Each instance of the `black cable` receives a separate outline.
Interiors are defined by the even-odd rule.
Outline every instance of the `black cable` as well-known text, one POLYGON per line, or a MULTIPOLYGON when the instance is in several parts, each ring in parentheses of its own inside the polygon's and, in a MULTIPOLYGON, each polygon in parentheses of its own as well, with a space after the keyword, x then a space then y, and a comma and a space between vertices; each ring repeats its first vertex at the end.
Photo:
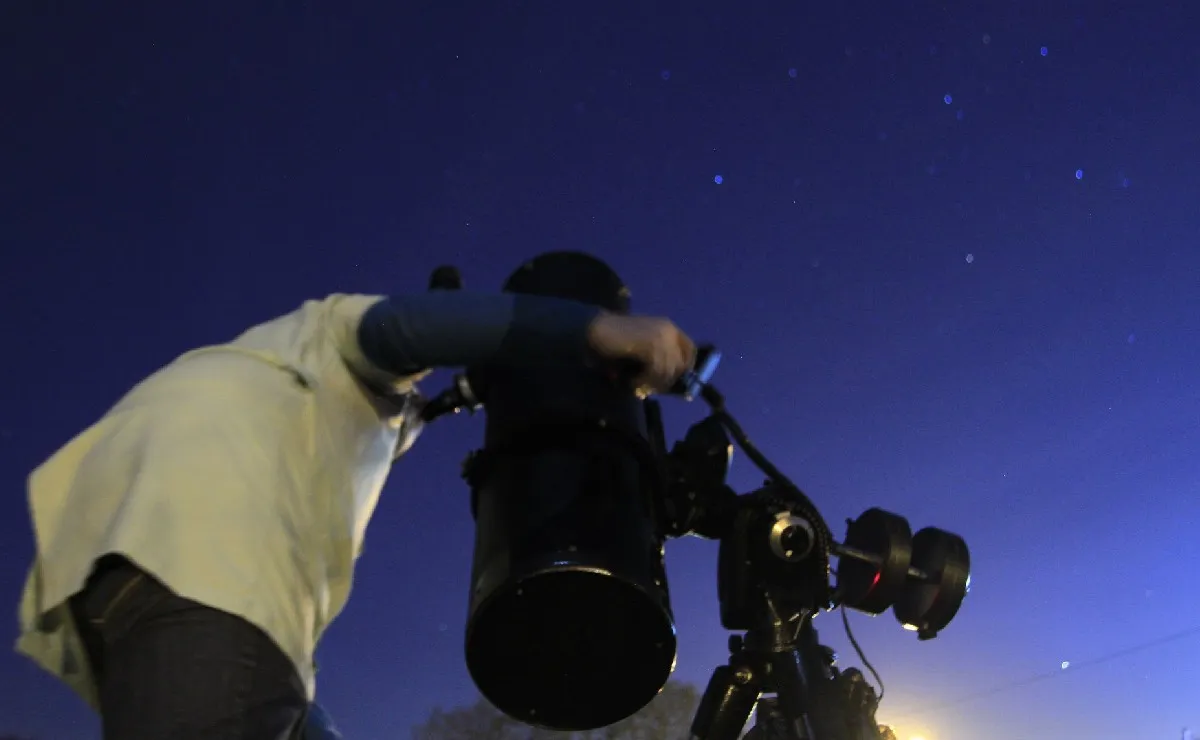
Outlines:
POLYGON ((879 687, 876 698, 877 702, 882 702, 885 691, 885 685, 879 673, 867 658, 863 650, 854 635, 849 622, 845 605, 841 603, 840 610, 843 624, 846 635, 861 662, 873 676, 879 687))
POLYGON ((791 494, 799 513, 807 519, 816 529, 816 545, 826 563, 834 540, 830 528, 811 499, 792 481, 772 463, 765 456, 751 441, 736 419, 727 411, 723 395, 712 384, 704 384, 700 390, 700 395, 710 407, 714 416, 725 428, 738 446, 756 467, 760 469, 770 480, 778 484, 791 494))
POLYGON ((889 717, 890 722, 903 722, 930 712, 975 701, 1008 691, 1014 690, 1072 673, 1082 668, 1092 667, 1156 647, 1200 634, 1200 625, 1188 629, 1156 638, 1076 663, 1072 662, 1068 668, 1038 673, 1019 680, 997 685, 985 690, 962 695, 953 699, 928 705, 893 719, 889 717))

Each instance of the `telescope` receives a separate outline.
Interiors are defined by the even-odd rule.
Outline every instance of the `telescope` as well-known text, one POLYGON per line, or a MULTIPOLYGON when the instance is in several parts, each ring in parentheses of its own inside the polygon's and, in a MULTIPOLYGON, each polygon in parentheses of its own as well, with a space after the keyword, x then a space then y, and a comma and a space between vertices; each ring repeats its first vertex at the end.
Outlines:
MULTIPOLYGON (((715 668, 690 729, 693 740, 737 740, 754 714, 751 736, 760 740, 881 740, 875 716, 880 696, 857 668, 839 669, 833 651, 820 644, 812 619, 824 611, 852 609, 877 616, 890 608, 900 623, 923 640, 932 639, 954 619, 969 587, 970 555, 965 541, 955 534, 928 526, 914 534, 907 519, 876 507, 849 521, 840 543, 810 498, 751 443, 711 381, 722 357, 714 346, 702 346, 693 367, 666 396, 701 400, 711 411, 669 449, 659 400, 639 398, 630 381, 637 368, 562 364, 469 367, 423 408, 425 422, 464 410, 486 412, 484 443, 462 464, 476 527, 465 640, 466 667, 481 694, 503 713, 530 725, 561 731, 586 731, 622 721, 650 703, 675 668, 676 633, 664 563, 665 541, 689 535, 718 540, 717 576, 720 622, 731 635, 728 664, 715 668), (735 444, 766 475, 762 487, 740 495, 726 483, 735 444)), ((504 283, 505 292, 570 299, 620 314, 631 311, 630 290, 607 263, 581 252, 550 252, 521 265, 504 283)), ((429 289, 460 290, 462 279, 453 266, 435 270, 429 289)))

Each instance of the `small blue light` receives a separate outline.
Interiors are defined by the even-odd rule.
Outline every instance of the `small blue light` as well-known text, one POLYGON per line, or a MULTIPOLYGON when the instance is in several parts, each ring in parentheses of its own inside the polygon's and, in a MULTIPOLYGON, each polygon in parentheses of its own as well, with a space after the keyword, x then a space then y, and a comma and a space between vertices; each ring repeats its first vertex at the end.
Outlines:
POLYGON ((1084 173, 1082 169, 1077 169, 1075 172, 1075 178, 1078 180, 1082 180, 1083 176, 1084 173))
POLYGON ((1125 177, 1123 177, 1121 181, 1121 187, 1123 188, 1127 188, 1130 186, 1130 182, 1129 178, 1125 177))
POLYGON ((950 105, 953 101, 953 97, 949 94, 945 94, 947 95, 944 95, 943 100, 946 105, 950 105))
POLYGON ((1044 46, 1042 46, 1039 53, 1042 57, 1046 57, 1048 54, 1048 48, 1044 46))
POLYGON ((964 111, 960 109, 956 112, 956 119, 961 122, 964 118, 964 111))
POLYGON ((798 73, 797 69, 793 67, 794 68, 789 68, 787 73, 790 78, 794 79, 797 77, 798 73))
POLYGON ((719 185, 723 183, 723 176, 719 174, 714 176, 713 181, 714 183, 719 185))
POLYGON ((659 73, 662 80, 667 81, 671 78, 671 74, 670 70, 663 70, 659 73))

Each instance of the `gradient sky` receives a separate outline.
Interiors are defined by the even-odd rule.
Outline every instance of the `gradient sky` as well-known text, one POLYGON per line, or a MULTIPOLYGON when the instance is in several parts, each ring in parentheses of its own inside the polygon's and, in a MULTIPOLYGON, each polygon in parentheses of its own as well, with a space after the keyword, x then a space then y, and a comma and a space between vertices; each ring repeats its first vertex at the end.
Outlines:
MULTIPOLYGON (((749 433, 837 522, 875 504, 963 534, 973 548, 973 594, 941 638, 921 645, 889 616, 852 620, 889 689, 880 716, 930 740, 1156 740, 1200 725, 1200 539, 1193 524, 1200 515, 1200 173, 1199 18, 1180 3, 1032 0, 989 3, 770 2, 371 2, 57 3, 18 0, 0 5, 0 212, 2 341, 0 590, 13 612, 31 554, 24 476, 141 378, 173 357, 331 292, 419 292, 436 264, 459 263, 470 288, 493 289, 524 259, 547 249, 584 249, 608 259, 632 287, 637 310, 663 313, 727 352, 718 383, 749 433), (1180 639, 1105 658, 1192 629, 1180 639)), ((442 420, 395 469, 370 529, 351 604, 320 649, 320 698, 353 740, 400 738, 432 708, 474 698, 461 656, 472 528, 458 463, 482 438, 480 418, 442 420)), ((678 677, 701 684, 726 655, 715 595, 715 543, 690 540, 667 547, 680 642, 678 677)), ((7 650, 0 658, 6 728, 50 740, 98 737, 97 724, 80 702, 7 650)), ((669 402, 672 437, 700 415, 700 408, 669 402)), ((854 664, 836 619, 824 616, 817 627, 854 664)), ((733 481, 745 491, 760 479, 743 458, 735 460, 733 481)))

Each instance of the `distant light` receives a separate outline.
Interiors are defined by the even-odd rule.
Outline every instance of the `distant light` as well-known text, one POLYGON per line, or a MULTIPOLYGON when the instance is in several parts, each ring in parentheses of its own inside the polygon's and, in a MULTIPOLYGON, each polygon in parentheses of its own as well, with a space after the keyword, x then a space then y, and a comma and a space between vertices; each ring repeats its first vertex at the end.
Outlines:
POLYGON ((718 174, 714 176, 713 181, 714 183, 719 185, 723 183, 723 176, 719 174, 718 174))
POLYGON ((953 98, 951 94, 948 93, 944 95, 943 100, 946 105, 950 105, 953 101, 953 98))
POLYGON ((797 69, 793 67, 788 69, 787 73, 790 78, 794 79, 797 77, 798 73, 797 69))
POLYGON ((1082 180, 1084 174, 1082 169, 1077 169, 1075 172, 1075 178, 1078 180, 1082 180))
POLYGON ((1063 661, 1061 664, 1061 669, 1064 670, 1068 669, 1070 666, 1070 661, 1063 661))
POLYGON ((1130 186, 1130 182, 1129 178, 1125 177, 1121 179, 1121 187, 1123 188, 1127 188, 1130 186))
POLYGON ((984 45, 990 44, 991 40, 992 40, 990 34, 986 33, 982 36, 982 41, 984 45))
POLYGON ((956 113, 956 119, 961 122, 964 118, 964 111, 960 108, 956 113))
POLYGON ((973 263, 973 262, 975 258, 973 254, 972 253, 968 253, 965 258, 966 263, 969 264, 973 263))
POLYGON ((660 76, 662 80, 666 81, 670 79, 671 75, 670 70, 665 70, 665 69, 660 72, 660 76))
POLYGON ((1048 54, 1048 48, 1044 46, 1043 45, 1040 49, 1040 55, 1045 58, 1048 54))

